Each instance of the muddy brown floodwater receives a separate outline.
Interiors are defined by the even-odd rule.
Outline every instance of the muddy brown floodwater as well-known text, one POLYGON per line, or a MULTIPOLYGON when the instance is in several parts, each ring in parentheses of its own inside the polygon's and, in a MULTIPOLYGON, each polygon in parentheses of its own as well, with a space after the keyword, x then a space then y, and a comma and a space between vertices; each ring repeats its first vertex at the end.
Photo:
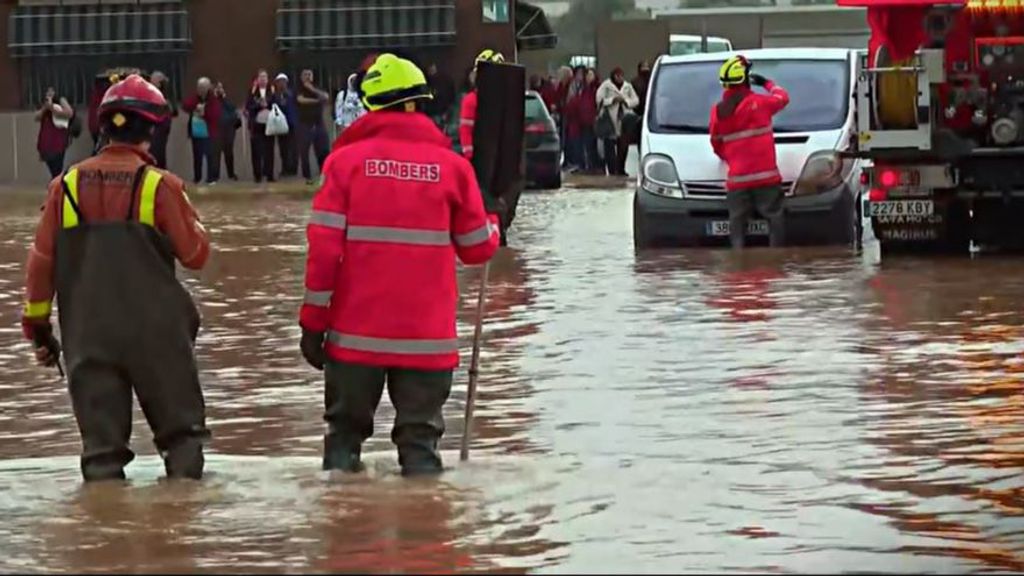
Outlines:
MULTIPOLYGON (((978 572, 1024 571, 1024 261, 1017 259, 906 258, 882 261, 845 250, 751 251, 741 257, 720 250, 633 252, 628 191, 566 191, 526 196, 511 244, 494 261, 473 461, 459 466, 456 456, 465 388, 464 370, 448 409, 447 474, 437 481, 401 480, 388 438, 392 409, 384 401, 365 476, 333 477, 320 472, 322 385, 297 352, 296 312, 301 293, 307 199, 279 196, 201 198, 196 201, 215 237, 217 252, 207 271, 188 280, 205 318, 198 350, 214 439, 203 483, 164 483, 145 425, 137 415, 134 442, 143 455, 129 467, 130 484, 82 486, 77 467, 78 437, 63 383, 52 372, 34 367, 17 328, 24 255, 37 213, 30 204, 10 202, 0 221, 0 571, 430 572, 477 571, 593 572, 806 571, 978 572)), ((466 350, 477 271, 466 269, 460 323, 466 350)))

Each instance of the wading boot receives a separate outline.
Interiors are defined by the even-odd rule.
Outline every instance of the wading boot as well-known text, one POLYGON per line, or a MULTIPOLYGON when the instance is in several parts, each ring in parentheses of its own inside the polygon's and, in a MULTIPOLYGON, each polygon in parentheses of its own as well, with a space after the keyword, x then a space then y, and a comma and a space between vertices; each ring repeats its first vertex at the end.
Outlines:
POLYGON ((393 439, 398 447, 399 461, 403 476, 409 477, 432 476, 441 474, 444 470, 441 458, 437 450, 440 435, 436 429, 427 425, 407 425, 396 428, 393 439))
POLYGON ((340 471, 350 473, 358 473, 364 471, 365 467, 361 461, 361 445, 342 441, 329 433, 325 438, 323 465, 323 471, 340 471))

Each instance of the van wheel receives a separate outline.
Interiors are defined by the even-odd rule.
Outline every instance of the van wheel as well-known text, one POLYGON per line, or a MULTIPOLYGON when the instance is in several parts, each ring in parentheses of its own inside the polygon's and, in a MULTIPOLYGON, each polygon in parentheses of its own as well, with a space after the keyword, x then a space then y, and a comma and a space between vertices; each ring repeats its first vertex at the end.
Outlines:
POLYGON ((832 244, 849 246, 852 245, 856 248, 859 244, 860 232, 860 228, 858 215, 860 211, 855 199, 844 203, 835 214, 834 231, 830 239, 832 244))
POLYGON ((633 208, 633 233, 634 249, 641 250, 654 247, 654 239, 650 236, 650 232, 644 216, 640 208, 637 200, 635 198, 633 208))

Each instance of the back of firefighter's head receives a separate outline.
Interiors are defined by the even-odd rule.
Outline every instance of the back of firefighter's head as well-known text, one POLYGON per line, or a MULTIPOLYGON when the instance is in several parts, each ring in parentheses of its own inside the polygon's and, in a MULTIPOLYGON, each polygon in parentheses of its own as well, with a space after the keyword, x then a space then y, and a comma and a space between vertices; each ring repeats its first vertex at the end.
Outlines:
POLYGON ((160 90, 137 74, 133 74, 116 83, 107 90, 98 109, 102 129, 112 142, 116 142, 136 145, 146 143, 151 140, 155 126, 167 118, 169 111, 168 103, 160 90))
POLYGON ((386 53, 379 56, 367 71, 362 81, 361 90, 365 107, 372 112, 389 110, 410 112, 417 111, 422 101, 434 99, 424 74, 414 63, 391 54, 386 53))
POLYGON ((730 57, 720 68, 719 77, 720 81, 723 87, 749 86, 750 82, 750 74, 751 62, 741 55, 730 57))
POLYGON ((470 73, 469 81, 472 86, 476 86, 477 68, 481 62, 504 63, 505 61, 503 54, 495 50, 489 49, 485 49, 478 54, 475 59, 473 68, 470 73))

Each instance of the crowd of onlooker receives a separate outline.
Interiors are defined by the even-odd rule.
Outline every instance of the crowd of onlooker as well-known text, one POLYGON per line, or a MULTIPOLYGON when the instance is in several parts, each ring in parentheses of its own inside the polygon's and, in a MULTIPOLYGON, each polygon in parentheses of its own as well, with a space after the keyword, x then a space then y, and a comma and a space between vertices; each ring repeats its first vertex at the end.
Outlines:
MULTIPOLYGON (((310 157, 311 152, 320 170, 329 152, 329 136, 324 114, 332 95, 317 85, 312 69, 302 71, 296 83, 284 73, 277 74, 272 81, 268 70, 258 70, 240 109, 226 93, 223 85, 204 77, 199 79, 194 92, 181 102, 180 112, 188 116, 187 127, 193 154, 194 182, 204 181, 209 185, 219 181, 222 156, 229 178, 237 180, 233 155, 237 130, 243 126, 242 117, 247 118, 253 174, 256 182, 274 182, 277 178, 301 175, 309 184, 315 181, 310 157)), ((159 145, 154 141, 154 156, 159 163, 165 163, 166 138, 159 145)))
MULTIPOLYGON (((245 126, 250 145, 253 173, 256 182, 273 182, 279 177, 301 176, 312 184, 329 153, 331 133, 326 122, 332 117, 338 134, 365 113, 358 90, 363 75, 377 56, 370 53, 335 95, 318 85, 312 69, 303 70, 295 83, 285 72, 272 77, 267 70, 258 70, 247 93, 238 99, 230 97, 222 83, 206 77, 199 78, 193 90, 189 90, 179 104, 172 101, 166 75, 156 70, 146 77, 169 98, 172 114, 156 129, 150 151, 158 167, 167 168, 167 147, 174 117, 185 115, 193 162, 193 181, 213 185, 220 181, 222 165, 231 180, 237 180, 234 152, 238 130, 245 126), (312 169, 311 155, 317 162, 317 173, 312 169)), ((564 67, 550 77, 531 76, 528 87, 541 95, 559 129, 566 170, 598 174, 623 175, 629 147, 639 142, 639 133, 650 75, 650 63, 640 62, 636 77, 627 82, 624 72, 617 68, 603 81, 594 68, 564 67)), ((54 177, 63 170, 64 155, 71 139, 82 133, 82 123, 71 104, 51 87, 34 115, 39 123, 38 152, 54 177)), ((434 96, 425 111, 449 135, 458 115, 460 96, 472 88, 468 79, 460 87, 433 63, 423 67, 434 96)), ((96 111, 107 87, 118 78, 138 70, 118 69, 99 75, 89 106, 88 127, 96 152, 103 143, 96 111)))
POLYGON ((637 75, 629 82, 621 68, 614 69, 610 78, 602 80, 595 69, 579 66, 575 68, 562 67, 556 76, 545 78, 535 75, 530 78, 530 89, 540 94, 559 127, 564 154, 564 168, 571 172, 580 171, 592 174, 625 175, 625 164, 629 147, 639 143, 639 135, 651 70, 649 62, 641 62, 637 68, 637 75))
MULTIPOLYGON (((174 117, 186 116, 185 128, 191 146, 194 182, 212 185, 220 181, 222 165, 228 178, 237 180, 234 152, 238 129, 246 126, 250 143, 253 173, 256 182, 273 182, 279 177, 303 176, 308 183, 313 183, 330 150, 329 113, 333 111, 333 118, 338 130, 344 129, 365 112, 356 91, 362 73, 372 62, 374 57, 367 57, 359 71, 351 75, 346 86, 335 97, 317 84, 312 69, 303 70, 295 83, 283 72, 272 79, 267 70, 258 70, 246 95, 236 100, 228 95, 223 84, 202 76, 178 104, 171 98, 167 76, 158 70, 146 75, 153 85, 164 92, 171 107, 169 117, 155 129, 150 151, 158 167, 167 168, 167 149, 174 117), (311 154, 317 164, 317 172, 313 170, 311 154)), ((50 88, 34 116, 40 125, 36 147, 53 176, 59 175, 64 168, 64 155, 72 139, 82 132, 81 124, 72 105, 50 88)), ((94 154, 104 143, 96 111, 107 88, 118 79, 139 70, 121 69, 98 75, 89 106, 88 126, 93 140, 94 154)))

